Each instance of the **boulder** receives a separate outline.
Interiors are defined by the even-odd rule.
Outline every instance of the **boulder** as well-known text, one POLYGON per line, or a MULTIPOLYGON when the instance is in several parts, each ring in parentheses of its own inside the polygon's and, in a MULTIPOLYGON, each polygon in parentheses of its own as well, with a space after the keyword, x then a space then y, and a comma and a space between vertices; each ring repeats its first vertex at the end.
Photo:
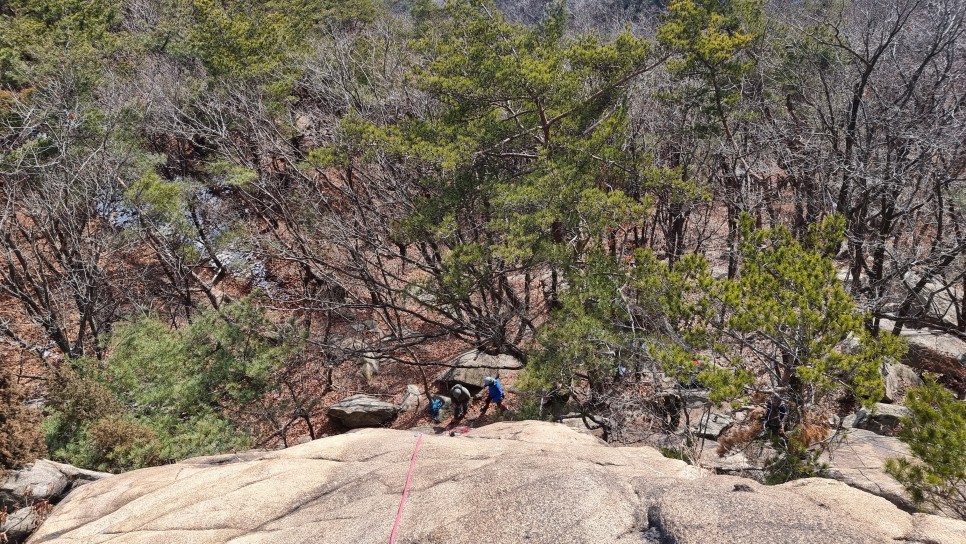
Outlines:
POLYGON ((913 416, 911 410, 900 405, 876 403, 871 411, 861 407, 859 411, 843 419, 843 426, 869 430, 881 435, 894 436, 897 431, 902 419, 913 416))
POLYGON ((374 352, 365 352, 357 359, 360 366, 359 375, 365 379, 367 383, 371 381, 375 375, 380 371, 380 364, 378 358, 376 358, 374 352))
MULTIPOLYGON (((966 341, 950 334, 941 333, 928 329, 918 329, 903 327, 900 336, 910 345, 902 362, 918 371, 928 371, 939 375, 939 382, 954 392, 961 399, 966 399, 966 367, 959 360, 962 354, 966 353, 966 341)), ((882 320, 882 327, 888 330, 895 324, 890 321, 882 320)))
POLYGON ((884 363, 882 371, 884 386, 884 392, 883 401, 886 403, 902 403, 908 389, 923 385, 923 381, 915 371, 910 367, 906 365, 897 363, 884 363))
POLYGON ((360 394, 351 396, 330 407, 328 411, 328 415, 340 421, 344 426, 349 428, 372 427, 382 426, 392 420, 399 410, 399 406, 367 395, 360 394))
POLYGON ((380 361, 378 351, 365 341, 361 339, 349 337, 343 339, 337 343, 338 347, 337 355, 343 358, 353 360, 359 367, 358 374, 368 382, 380 371, 380 361))
POLYGON ((47 512, 50 507, 45 502, 35 507, 28 507, 17 510, 7 515, 5 520, 0 525, 0 535, 5 535, 5 539, 0 538, 0 541, 9 544, 18 544, 25 541, 41 524, 47 512))
POLYGON ((479 389, 482 385, 483 378, 487 376, 500 377, 501 371, 512 370, 518 370, 523 368, 523 364, 516 358, 506 354, 496 355, 490 355, 478 350, 472 350, 458 356, 450 363, 454 366, 441 376, 439 380, 449 385, 457 383, 479 389))
POLYGON ((51 502, 55 502, 72 490, 82 485, 111 476, 112 474, 82 469, 69 465, 41 459, 26 468, 8 473, 0 486, 0 512, 8 511, 6 518, 0 525, 0 532, 6 539, 0 538, 0 542, 7 542, 17 544, 24 541, 42 522, 49 510, 51 502))
POLYGON ((90 482, 113 476, 111 473, 89 470, 76 467, 68 464, 55 462, 48 460, 44 460, 45 463, 56 468, 69 479, 71 483, 69 490, 90 482))
POLYGON ((725 428, 733 423, 732 417, 728 414, 716 412, 708 412, 702 415, 698 421, 690 426, 690 430, 698 437, 712 440, 716 440, 720 434, 725 428))
POLYGON ((70 483, 69 477, 60 469, 59 465, 46 460, 41 459, 26 468, 10 472, 0 486, 0 506, 19 506, 40 500, 48 500, 63 494, 70 483))
POLYGON ((399 411, 407 412, 415 410, 419 405, 421 394, 418 385, 408 384, 403 394, 401 402, 399 406, 399 411))
POLYGON ((745 454, 741 451, 722 456, 717 455, 717 442, 709 440, 700 444, 697 454, 698 460, 701 466, 709 468, 717 474, 722 474, 749 477, 753 479, 760 479, 764 478, 764 472, 761 468, 750 462, 745 454))
POLYGON ((595 438, 552 423, 530 421, 496 424, 459 433, 435 435, 388 429, 365 429, 266 454, 254 459, 222 465, 181 463, 130 472, 82 487, 58 505, 28 544, 169 543, 197 544, 316 543, 375 543, 388 541, 399 511, 398 542, 475 542, 484 530, 497 524, 499 541, 537 544, 674 542, 678 544, 867 543, 901 541, 950 542, 966 533, 966 523, 924 515, 910 515, 885 502, 838 484, 818 481, 768 487, 744 478, 710 475, 684 462, 666 458, 650 447, 610 447, 595 438), (407 480, 409 485, 404 509, 399 507, 407 480))

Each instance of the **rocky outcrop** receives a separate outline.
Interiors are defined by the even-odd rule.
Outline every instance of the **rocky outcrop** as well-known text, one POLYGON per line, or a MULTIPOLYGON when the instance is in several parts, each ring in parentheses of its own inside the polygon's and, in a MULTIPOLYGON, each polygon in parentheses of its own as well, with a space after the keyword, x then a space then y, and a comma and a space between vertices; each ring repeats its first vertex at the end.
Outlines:
POLYGON ((912 412, 909 408, 899 405, 876 403, 871 411, 865 408, 860 408, 859 411, 843 419, 843 426, 869 430, 878 434, 894 436, 897 432, 903 418, 908 418, 912 416, 912 412))
POLYGON ((831 456, 827 456, 822 460, 830 465, 824 475, 866 492, 884 498, 904 510, 910 511, 914 510, 914 504, 902 485, 885 472, 884 466, 887 459, 906 456, 910 454, 908 446, 896 438, 883 436, 867 430, 851 429, 847 433, 840 444, 834 449, 831 456))
POLYGON ((415 410, 419 405, 421 394, 417 385, 413 384, 408 384, 402 394, 402 398, 398 409, 403 412, 409 412, 415 410))
POLYGON ((55 500, 70 490, 84 484, 110 476, 111 474, 102 472, 80 469, 71 465, 40 459, 23 469, 9 472, 0 483, 0 507, 15 507, 38 501, 44 501, 55 500))
POLYGON ((0 482, 0 512, 7 512, 5 518, 0 514, 0 542, 15 544, 23 541, 42 523, 51 507, 51 503, 55 503, 64 495, 82 485, 111 476, 111 474, 81 469, 73 466, 41 459, 22 469, 9 472, 0 482))
POLYGON ((397 405, 366 395, 352 395, 328 408, 328 415, 338 420, 346 427, 350 428, 373 427, 381 426, 389 422, 395 417, 399 410, 397 405))
POLYGON ((474 350, 464 353, 457 357, 451 362, 453 366, 438 379, 449 387, 457 383, 478 389, 482 387, 482 379, 487 376, 498 377, 505 371, 522 369, 523 365, 519 360, 509 355, 490 355, 478 350, 474 350))
POLYGON ((711 412, 702 413, 696 423, 691 426, 691 432, 701 438, 705 438, 711 440, 716 440, 723 430, 735 422, 729 414, 721 412, 709 411, 711 412))
POLYGON ((923 385, 923 381, 915 371, 907 365, 895 363, 884 363, 882 369, 884 388, 883 402, 888 403, 902 403, 908 390, 912 388, 923 385))
MULTIPOLYGON (((909 344, 909 348, 902 362, 918 371, 926 371, 939 375, 938 381, 956 394, 958 398, 966 400, 966 365, 962 361, 963 356, 966 352, 966 341, 949 334, 944 334, 926 329, 911 329, 907 327, 902 330, 901 337, 909 344)), ((885 328, 891 327, 890 323, 883 321, 885 328)))
POLYGON ((632 542, 719 543, 797 543, 966 542, 966 523, 903 512, 887 501, 828 480, 807 480, 770 488, 738 477, 714 476, 646 447, 609 447, 590 435, 578 433, 556 423, 525 422, 496 424, 462 433, 417 436, 413 431, 367 429, 315 441, 281 451, 182 463, 131 472, 78 489, 58 506, 28 544, 167 543, 372 543, 388 541, 417 442, 410 489, 399 524, 398 543, 468 542, 495 539, 505 543, 612 543, 632 542))

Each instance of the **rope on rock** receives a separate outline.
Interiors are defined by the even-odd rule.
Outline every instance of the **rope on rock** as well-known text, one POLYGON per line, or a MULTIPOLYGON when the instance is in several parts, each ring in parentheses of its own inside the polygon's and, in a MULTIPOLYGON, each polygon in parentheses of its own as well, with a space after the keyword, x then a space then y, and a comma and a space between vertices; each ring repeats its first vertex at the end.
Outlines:
POLYGON ((390 537, 389 544, 395 544, 396 538, 404 507, 408 494, 411 479, 417 455, 423 434, 419 433, 410 462, 408 471, 402 495, 390 537))

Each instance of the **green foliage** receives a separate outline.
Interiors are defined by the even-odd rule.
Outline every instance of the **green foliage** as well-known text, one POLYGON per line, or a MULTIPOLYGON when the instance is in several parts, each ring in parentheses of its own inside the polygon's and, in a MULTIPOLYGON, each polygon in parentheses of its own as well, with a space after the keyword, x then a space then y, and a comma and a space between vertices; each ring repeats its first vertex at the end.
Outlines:
POLYGON ((257 400, 274 386, 274 372, 299 349, 299 340, 272 326, 252 302, 242 301, 203 314, 186 328, 173 329, 153 318, 144 317, 115 330, 110 357, 103 363, 86 360, 76 362, 76 369, 63 371, 58 392, 51 400, 52 409, 47 422, 48 443, 55 456, 77 464, 108 470, 124 470, 195 456, 245 448, 250 445, 249 436, 232 414, 257 400))
POLYGON ((24 405, 25 393, 10 368, 0 367, 0 406, 4 407, 0 413, 0 478, 7 469, 17 469, 47 454, 40 429, 40 412, 24 405))
POLYGON ((956 400, 952 393, 937 382, 934 375, 926 374, 924 386, 909 390, 904 404, 912 411, 912 417, 904 419, 898 437, 909 446, 915 460, 904 458, 887 460, 886 471, 902 483, 917 504, 929 505, 966 520, 966 402, 956 400))
POLYGON ((292 63, 284 63, 304 43, 308 31, 317 17, 317 12, 312 2, 289 0, 272 0, 266 1, 244 0, 217 1, 213 0, 192 0, 190 5, 193 22, 188 35, 188 40, 192 50, 205 64, 214 75, 245 77, 265 76, 283 68, 283 62, 289 69, 292 63))
POLYGON ((668 68, 673 75, 694 76, 711 79, 724 76, 737 76, 748 69, 747 62, 736 58, 740 52, 750 46, 755 38, 755 29, 759 24, 761 6, 758 2, 743 1, 722 3, 714 0, 673 0, 668 5, 667 11, 657 36, 662 45, 679 54, 679 58, 670 60, 668 68))
POLYGON ((827 464, 820 461, 821 452, 810 448, 808 444, 803 443, 793 438, 777 437, 772 440, 772 445, 777 453, 765 462, 765 483, 769 485, 775 485, 798 479, 818 477, 828 468, 827 464))
POLYGON ((11 0, 3 3, 0 9, 0 86, 27 87, 43 74, 63 69, 65 62, 70 62, 73 69, 96 61, 109 46, 109 32, 118 21, 121 3, 117 0, 11 0))
MULTIPOLYGON (((744 53, 752 47, 761 32, 762 8, 759 0, 741 0, 725 2, 714 0, 672 0, 669 5, 657 34, 658 41, 673 55, 667 65, 668 72, 685 85, 678 94, 686 101, 694 101, 728 133, 729 110, 740 100, 740 81, 755 65, 744 53)), ((709 124, 706 128, 711 129, 715 124, 709 124)))
POLYGON ((186 186, 181 182, 164 180, 153 170, 149 170, 131 185, 125 193, 127 200, 134 206, 141 210, 144 215, 151 220, 163 222, 169 224, 178 223, 183 215, 186 186))
POLYGON ((736 279, 712 278, 707 261, 699 255, 687 255, 671 265, 657 259, 650 251, 637 251, 631 264, 599 253, 588 255, 578 273, 570 273, 568 290, 561 295, 561 305, 537 336, 540 346, 527 369, 529 387, 540 388, 556 382, 584 381, 599 398, 609 398, 609 389, 619 387, 614 378, 619 364, 631 369, 659 369, 682 384, 702 384, 713 403, 745 404, 756 391, 780 398, 789 408, 788 443, 772 463, 779 479, 816 471, 816 452, 809 448, 824 436, 816 409, 831 395, 849 392, 868 405, 881 395, 881 361, 901 356, 903 348, 898 339, 886 333, 874 338, 864 329, 864 318, 836 276, 835 265, 824 252, 842 239, 842 221, 834 216, 814 226, 807 245, 801 244, 784 227, 755 230, 750 216, 741 218, 741 269, 736 279))
MULTIPOLYGON (((412 45, 425 60, 415 68, 415 84, 432 98, 436 108, 423 118, 408 118, 382 127, 353 117, 342 123, 354 149, 365 150, 367 160, 386 156, 407 164, 422 195, 412 212, 400 222, 400 238, 447 246, 441 271, 427 287, 441 301, 456 302, 478 292, 508 269, 525 270, 548 264, 563 268, 598 250, 607 230, 641 218, 648 202, 630 197, 622 189, 637 170, 623 151, 627 122, 624 88, 643 71, 650 51, 649 43, 626 32, 609 41, 592 35, 572 36, 565 33, 566 13, 562 3, 554 3, 543 22, 530 28, 507 21, 490 3, 459 0, 438 7, 427 1, 414 8, 418 34, 412 45)), ((339 163, 334 152, 313 154, 320 164, 339 163)))
MULTIPOLYGON (((703 304, 715 311, 707 315, 710 340, 708 347, 720 353, 725 360, 738 362, 743 365, 754 360, 767 375, 770 388, 780 391, 796 404, 813 404, 834 390, 845 387, 868 405, 881 396, 881 378, 878 370, 883 358, 900 356, 903 348, 897 339, 888 334, 874 338, 864 329, 864 318, 837 277, 834 263, 820 250, 809 249, 796 241, 786 227, 753 231, 753 220, 746 215, 741 218, 741 269, 738 279, 714 281, 703 304), (849 337, 856 341, 857 348, 844 350, 844 343, 849 337), (728 344, 734 349, 721 349, 728 344)), ((832 217, 813 228, 812 245, 824 249, 842 239, 841 218, 832 217)))
POLYGON ((549 410, 541 409, 541 398, 528 397, 523 399, 519 405, 514 407, 513 411, 509 413, 508 418, 514 421, 553 421, 553 415, 549 410))
POLYGON ((186 32, 187 51, 201 60, 213 75, 228 78, 273 78, 276 86, 291 84, 298 75, 297 66, 316 30, 321 26, 353 27, 371 24, 385 14, 385 6, 373 0, 231 0, 227 1, 205 0, 189 0, 189 9, 192 23, 186 32))

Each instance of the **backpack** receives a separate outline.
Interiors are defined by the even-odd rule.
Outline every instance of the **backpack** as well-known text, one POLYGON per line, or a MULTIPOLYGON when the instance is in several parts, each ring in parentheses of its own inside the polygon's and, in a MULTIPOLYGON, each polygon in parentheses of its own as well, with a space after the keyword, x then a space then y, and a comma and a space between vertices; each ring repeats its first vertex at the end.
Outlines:
POLYGON ((428 407, 428 410, 430 414, 434 419, 438 418, 440 410, 443 408, 444 403, 441 399, 437 398, 433 398, 428 407))
POLYGON ((472 398, 472 396, 466 388, 461 385, 457 384, 450 390, 454 402, 466 402, 472 398))

